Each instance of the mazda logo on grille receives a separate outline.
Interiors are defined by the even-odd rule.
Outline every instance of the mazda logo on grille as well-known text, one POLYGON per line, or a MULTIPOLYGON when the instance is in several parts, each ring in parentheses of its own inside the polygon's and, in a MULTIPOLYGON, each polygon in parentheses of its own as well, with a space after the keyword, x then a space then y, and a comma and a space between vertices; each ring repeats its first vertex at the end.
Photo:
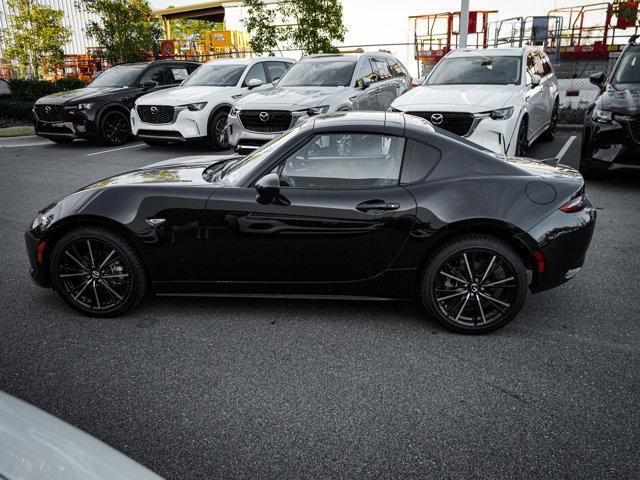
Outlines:
POLYGON ((260 111, 259 118, 262 122, 266 122, 269 120, 270 116, 268 112, 263 112, 265 111, 261 112, 260 111))
POLYGON ((51 113, 51 108, 50 106, 46 106, 45 109, 44 109, 47 114, 51 113))
POLYGON ((440 125, 443 121, 443 115, 439 113, 435 113, 431 115, 431 122, 436 125, 440 125))
POLYGON ((158 113, 158 108, 156 106, 152 106, 150 109, 150 112, 155 115, 156 114, 158 113))

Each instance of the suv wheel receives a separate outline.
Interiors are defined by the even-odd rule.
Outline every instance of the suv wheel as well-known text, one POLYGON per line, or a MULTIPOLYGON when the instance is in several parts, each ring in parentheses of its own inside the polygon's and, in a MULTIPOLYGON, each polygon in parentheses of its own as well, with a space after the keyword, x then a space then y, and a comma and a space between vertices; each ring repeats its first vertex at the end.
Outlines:
POLYGON ((220 111, 214 115, 210 123, 209 132, 209 143, 211 147, 216 150, 225 150, 229 148, 226 130, 228 112, 224 111, 220 111))
POLYGON ((521 157, 526 156, 527 151, 528 147, 528 137, 527 139, 528 131, 528 122, 527 118, 523 118, 519 126, 516 147, 515 155, 521 157))
POLYGON ((115 146, 124 144, 129 138, 131 134, 129 119, 121 112, 116 110, 105 112, 100 124, 100 131, 99 135, 101 143, 115 146))
POLYGON ((557 126, 558 118, 558 114, 559 106, 557 100, 554 105, 551 117, 549 126, 545 132, 542 137, 544 141, 551 141, 555 138, 557 126))

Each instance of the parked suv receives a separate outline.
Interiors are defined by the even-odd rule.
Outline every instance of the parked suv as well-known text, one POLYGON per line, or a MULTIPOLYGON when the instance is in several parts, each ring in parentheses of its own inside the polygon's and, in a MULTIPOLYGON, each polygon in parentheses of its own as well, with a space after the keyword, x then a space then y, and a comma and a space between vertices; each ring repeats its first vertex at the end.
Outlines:
POLYGON ((391 106, 391 111, 400 111, 423 117, 435 125, 501 154, 524 156, 529 145, 542 136, 549 140, 554 138, 558 115, 558 88, 555 73, 545 53, 532 47, 483 50, 459 50, 448 53, 436 66, 421 86, 396 99, 391 106))
POLYGON ((58 143, 68 143, 77 138, 92 139, 108 145, 122 145, 130 136, 129 110, 133 107, 136 98, 146 93, 177 85, 201 64, 197 62, 175 60, 151 62, 120 64, 105 71, 85 88, 48 95, 37 100, 33 109, 34 122, 36 134, 58 143))
POLYGON ((609 77, 604 73, 597 73, 590 77, 590 81, 601 88, 601 93, 587 109, 584 120, 580 165, 580 170, 586 177, 598 177, 608 170, 640 170, 640 44, 637 43, 638 35, 634 35, 630 40, 618 59, 609 77))
POLYGON ((227 129, 229 144, 239 151, 250 151, 271 140, 290 128, 316 114, 339 111, 356 110, 387 110, 394 99, 411 88, 411 78, 406 69, 395 57, 385 53, 379 52, 354 55, 312 55, 303 58, 285 74, 274 89, 252 94, 238 101, 229 114, 227 129))
POLYGON ((162 145, 170 142, 199 141, 208 141, 213 149, 227 149, 225 129, 228 113, 238 99, 252 92, 273 87, 272 82, 277 81, 295 63, 294 59, 269 57, 266 58, 213 60, 203 65, 178 87, 151 93, 140 97, 131 113, 131 125, 133 133, 150 145, 162 145))

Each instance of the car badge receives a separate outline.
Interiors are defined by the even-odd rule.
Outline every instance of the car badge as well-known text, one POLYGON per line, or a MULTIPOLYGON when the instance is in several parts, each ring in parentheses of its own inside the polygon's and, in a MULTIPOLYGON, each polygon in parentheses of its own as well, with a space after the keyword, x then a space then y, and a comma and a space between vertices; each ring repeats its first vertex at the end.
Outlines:
POLYGON ((153 114, 157 114, 158 112, 158 108, 156 106, 152 106, 150 109, 151 113, 153 114))
POLYGON ((443 115, 439 113, 435 113, 431 115, 431 121, 434 125, 438 125, 442 124, 443 120, 443 115))
POLYGON ((47 114, 51 113, 51 108, 50 106, 46 106, 45 109, 44 109, 47 114))
POLYGON ((264 112, 260 112, 259 117, 259 118, 262 122, 266 122, 269 120, 270 116, 268 112, 262 111, 264 112))

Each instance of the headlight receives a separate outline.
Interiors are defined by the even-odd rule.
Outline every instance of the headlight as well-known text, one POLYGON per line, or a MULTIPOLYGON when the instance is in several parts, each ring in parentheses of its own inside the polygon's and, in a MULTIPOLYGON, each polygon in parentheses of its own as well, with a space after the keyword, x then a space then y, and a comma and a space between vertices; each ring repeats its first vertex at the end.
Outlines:
POLYGON ((203 109, 207 104, 207 102, 198 102, 200 103, 195 103, 186 105, 186 108, 191 111, 199 111, 203 109))
POLYGON ((70 110, 90 110, 96 104, 94 103, 80 103, 80 104, 72 106, 66 106, 65 109, 70 110))
POLYGON ((387 111, 390 112, 399 112, 401 113, 402 111, 398 109, 391 106, 390 106, 387 111))
POLYGON ((613 114, 614 113, 596 108, 595 108, 593 112, 592 119, 597 122, 602 123, 610 123, 613 119, 613 114))
POLYGON ((48 228, 51 224, 53 220, 53 214, 46 214, 40 211, 32 224, 32 231, 38 228, 42 231, 48 228))
POLYGON ((504 120, 509 118, 512 116, 514 109, 513 107, 508 107, 506 108, 505 108, 494 110, 490 112, 490 117, 495 120, 504 120))
POLYGON ((324 105, 326 106, 315 107, 309 108, 306 113, 310 116, 326 113, 329 109, 329 105, 324 105))

